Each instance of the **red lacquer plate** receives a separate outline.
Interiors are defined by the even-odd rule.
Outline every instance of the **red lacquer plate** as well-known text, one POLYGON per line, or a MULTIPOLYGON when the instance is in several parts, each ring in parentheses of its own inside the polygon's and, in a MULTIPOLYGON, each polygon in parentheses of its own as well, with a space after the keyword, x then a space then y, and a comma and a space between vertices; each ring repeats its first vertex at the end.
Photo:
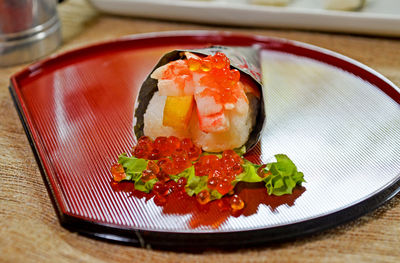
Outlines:
POLYGON ((329 228, 358 217, 374 209, 397 194, 400 188, 400 91, 395 85, 375 71, 360 63, 339 54, 307 44, 281 39, 250 35, 238 35, 227 32, 196 31, 157 33, 132 36, 71 51, 32 65, 12 76, 10 90, 62 225, 70 230, 91 236, 124 242, 139 246, 161 247, 170 249, 179 248, 231 247, 261 244, 308 234, 329 228), (267 162, 277 153, 287 154, 304 174, 307 182, 294 190, 293 194, 280 197, 268 196, 263 185, 241 185, 236 190, 246 203, 244 210, 235 215, 221 208, 214 202, 203 207, 190 199, 171 195, 163 206, 151 195, 134 191, 131 183, 113 184, 110 169, 120 153, 130 152, 135 143, 133 131, 133 113, 135 100, 142 82, 163 54, 173 49, 203 47, 212 45, 249 46, 256 45, 262 48, 263 71, 267 118, 260 142, 246 157, 252 161, 267 162))

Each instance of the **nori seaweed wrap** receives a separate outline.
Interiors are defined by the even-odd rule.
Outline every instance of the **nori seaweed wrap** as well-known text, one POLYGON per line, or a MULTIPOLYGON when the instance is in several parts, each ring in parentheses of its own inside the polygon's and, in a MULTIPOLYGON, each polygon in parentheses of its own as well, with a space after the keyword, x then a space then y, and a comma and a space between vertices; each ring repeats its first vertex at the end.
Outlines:
MULTIPOLYGON (((188 53, 203 57, 208 56, 212 56, 218 53, 224 53, 230 62, 229 68, 239 70, 241 77, 244 77, 252 82, 252 85, 258 89, 258 97, 251 96, 249 103, 254 108, 251 127, 250 132, 244 145, 247 151, 253 148, 257 143, 263 128, 266 116, 265 109, 265 102, 262 85, 261 75, 260 56, 259 50, 255 47, 239 47, 217 46, 212 46, 207 48, 187 50, 174 50, 164 55, 147 77, 142 85, 136 102, 134 131, 137 138, 149 134, 145 134, 145 114, 154 95, 158 90, 158 80, 151 76, 157 69, 174 61, 187 59, 188 53)), ((156 136, 167 136, 172 134, 160 134, 156 136)), ((207 147, 203 147, 203 149, 207 150, 207 147)), ((236 147, 242 147, 243 144, 236 147)))

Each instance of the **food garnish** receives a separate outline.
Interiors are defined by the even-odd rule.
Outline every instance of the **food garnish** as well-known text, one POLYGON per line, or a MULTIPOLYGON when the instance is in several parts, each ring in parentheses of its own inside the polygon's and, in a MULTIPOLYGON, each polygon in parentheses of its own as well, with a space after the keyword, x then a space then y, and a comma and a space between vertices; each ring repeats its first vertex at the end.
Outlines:
POLYGON ((136 190, 148 193, 152 192, 160 199, 174 192, 179 192, 196 198, 199 204, 203 205, 226 196, 230 196, 230 207, 232 211, 242 210, 246 205, 243 201, 235 192, 235 187, 239 182, 254 183, 264 183, 269 195, 280 196, 286 194, 291 194, 296 185, 300 185, 304 182, 303 173, 298 171, 294 163, 284 154, 275 155, 276 161, 261 165, 250 162, 242 156, 243 149, 233 150, 226 150, 221 153, 210 153, 204 152, 189 139, 179 139, 175 136, 163 137, 158 137, 153 141, 148 137, 144 136, 139 139, 130 156, 124 153, 119 156, 118 162, 111 167, 111 171, 114 181, 132 181, 136 190))

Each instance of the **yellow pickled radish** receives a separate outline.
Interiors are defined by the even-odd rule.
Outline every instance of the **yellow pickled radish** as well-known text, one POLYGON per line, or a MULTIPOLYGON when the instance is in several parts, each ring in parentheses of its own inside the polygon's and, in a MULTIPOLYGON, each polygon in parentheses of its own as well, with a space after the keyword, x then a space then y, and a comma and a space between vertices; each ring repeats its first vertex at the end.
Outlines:
POLYGON ((187 128, 191 115, 193 107, 194 101, 194 96, 192 95, 190 96, 167 96, 166 102, 164 107, 163 118, 163 125, 182 130, 183 129, 187 128))

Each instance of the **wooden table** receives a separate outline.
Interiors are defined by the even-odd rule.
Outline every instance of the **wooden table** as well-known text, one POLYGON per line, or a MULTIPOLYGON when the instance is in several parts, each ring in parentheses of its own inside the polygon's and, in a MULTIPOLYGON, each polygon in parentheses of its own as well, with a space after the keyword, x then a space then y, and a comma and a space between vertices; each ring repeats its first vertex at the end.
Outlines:
MULTIPOLYGON (((9 77, 23 66, 0 68, 0 234, 0 262, 188 262, 367 262, 398 262, 400 258, 400 194, 386 204, 368 215, 346 224, 312 236, 274 245, 234 251, 219 251, 211 250, 200 254, 180 253, 151 250, 104 242, 85 237, 68 231, 60 226, 28 141, 8 91, 9 77)), ((63 28, 64 44, 56 52, 61 52, 99 41, 104 41, 130 34, 159 31, 208 29, 219 30, 227 30, 279 37, 302 41, 336 51, 353 58, 375 69, 400 87, 400 39, 285 30, 223 27, 112 16, 96 12, 92 7, 82 0, 69 0, 58 6, 63 28)))

